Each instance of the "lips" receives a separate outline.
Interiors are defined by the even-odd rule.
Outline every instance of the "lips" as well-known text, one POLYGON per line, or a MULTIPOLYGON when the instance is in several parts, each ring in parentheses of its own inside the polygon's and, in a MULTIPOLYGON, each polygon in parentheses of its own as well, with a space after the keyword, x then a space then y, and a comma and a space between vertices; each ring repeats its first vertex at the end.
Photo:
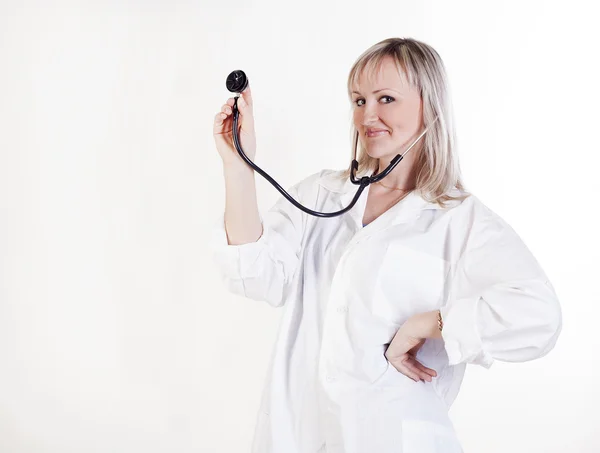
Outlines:
POLYGON ((387 132, 389 131, 382 129, 368 129, 366 132, 366 136, 369 137, 374 137, 381 136, 389 133, 387 132))

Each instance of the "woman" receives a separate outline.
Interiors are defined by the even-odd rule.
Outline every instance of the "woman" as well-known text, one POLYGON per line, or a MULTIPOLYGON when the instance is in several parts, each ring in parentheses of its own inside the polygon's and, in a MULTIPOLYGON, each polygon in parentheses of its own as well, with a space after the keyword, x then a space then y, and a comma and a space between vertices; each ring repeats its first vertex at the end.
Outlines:
MULTIPOLYGON (((214 138, 224 164, 226 206, 215 232, 215 255, 228 288, 235 293, 284 308, 256 426, 253 452, 267 453, 425 453, 462 451, 448 414, 469 362, 489 368, 494 360, 520 362, 542 357, 552 349, 561 330, 561 311, 555 293, 543 270, 510 225, 463 188, 456 154, 452 116, 444 65, 434 48, 413 39, 390 38, 374 45, 357 59, 348 77, 348 93, 352 102, 354 132, 359 135, 359 170, 363 175, 381 171, 428 127, 426 133, 385 179, 366 188, 356 205, 343 216, 324 219, 306 215, 282 197, 263 217, 258 212, 253 170, 238 156, 231 139, 233 99, 229 99, 215 119, 214 138)), ((356 191, 347 171, 322 170, 291 187, 290 195, 315 211, 332 212, 347 206, 356 191)), ((252 161, 256 150, 250 88, 238 99, 241 120, 240 143, 252 161)))

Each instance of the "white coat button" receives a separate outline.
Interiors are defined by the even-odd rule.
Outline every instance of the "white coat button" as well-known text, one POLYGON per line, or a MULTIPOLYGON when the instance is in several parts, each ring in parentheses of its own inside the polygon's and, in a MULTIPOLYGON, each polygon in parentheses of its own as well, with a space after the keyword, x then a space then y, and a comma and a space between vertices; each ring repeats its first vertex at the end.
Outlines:
POLYGON ((330 382, 334 382, 336 379, 336 378, 330 375, 327 375, 326 377, 326 381, 332 383, 330 382))
POLYGON ((337 309, 337 312, 340 313, 344 313, 348 311, 348 307, 345 305, 341 306, 340 305, 337 309))

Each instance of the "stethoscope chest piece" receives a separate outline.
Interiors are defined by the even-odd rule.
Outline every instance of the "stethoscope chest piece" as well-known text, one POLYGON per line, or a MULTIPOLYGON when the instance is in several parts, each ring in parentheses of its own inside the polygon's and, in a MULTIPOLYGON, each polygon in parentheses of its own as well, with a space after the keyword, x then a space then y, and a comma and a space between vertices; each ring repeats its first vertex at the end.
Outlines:
POLYGON ((245 73, 241 70, 233 70, 229 75, 226 80, 226 86, 228 91, 236 93, 241 93, 247 88, 248 84, 248 79, 245 73))

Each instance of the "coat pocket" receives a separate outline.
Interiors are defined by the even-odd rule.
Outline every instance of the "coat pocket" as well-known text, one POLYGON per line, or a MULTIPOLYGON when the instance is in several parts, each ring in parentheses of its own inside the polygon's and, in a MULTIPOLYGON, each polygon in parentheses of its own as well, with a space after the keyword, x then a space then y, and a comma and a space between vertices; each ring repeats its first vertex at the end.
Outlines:
POLYGON ((401 324, 409 317, 417 313, 433 310, 441 306, 446 290, 446 278, 450 269, 450 263, 442 258, 398 242, 391 242, 387 248, 382 260, 378 275, 376 279, 372 302, 372 308, 373 314, 390 322, 401 324))
POLYGON ((464 453, 454 429, 444 425, 430 421, 413 419, 406 419, 402 421, 402 453, 464 453))

